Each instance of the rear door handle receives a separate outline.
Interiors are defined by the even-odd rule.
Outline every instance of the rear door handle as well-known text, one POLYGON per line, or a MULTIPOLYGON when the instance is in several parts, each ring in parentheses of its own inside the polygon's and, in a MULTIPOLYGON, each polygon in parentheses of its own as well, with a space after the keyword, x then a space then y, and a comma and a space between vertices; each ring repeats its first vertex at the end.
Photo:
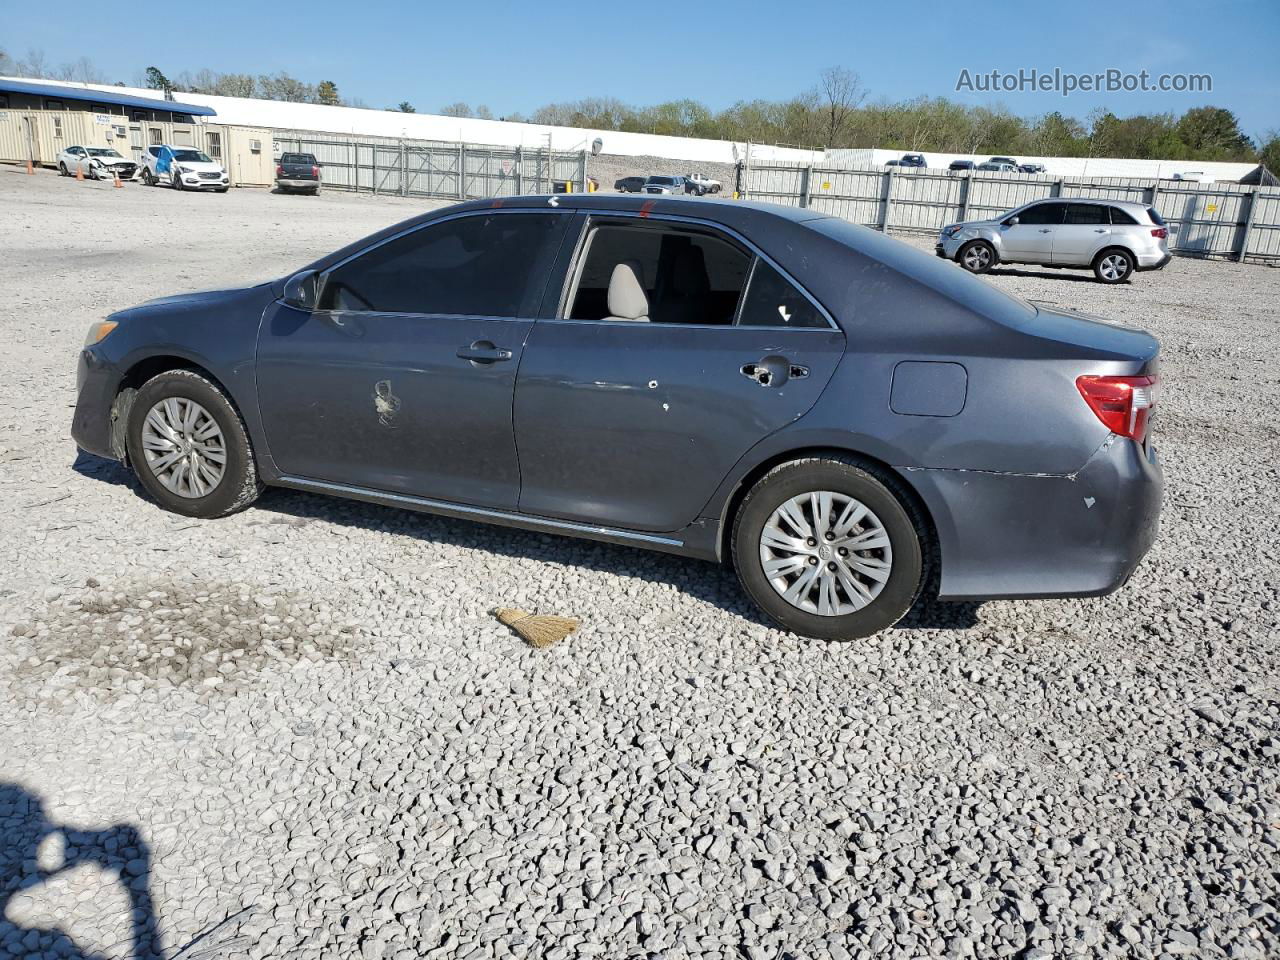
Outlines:
POLYGON ((478 365, 510 360, 513 356, 510 350, 499 348, 489 340, 477 340, 466 346, 458 348, 456 352, 457 357, 478 365))
POLYGON ((1109 230, 1102 228, 1095 228, 1094 233, 1104 234, 1109 232, 1109 230))
POLYGON ((1047 228, 1043 228, 1038 231, 1038 232, 1043 233, 1052 233, 1051 229, 1047 228))
POLYGON ((809 368, 796 364, 791 364, 783 357, 775 355, 763 358, 758 362, 744 364, 739 370, 743 376, 756 382, 762 386, 781 386, 790 379, 803 379, 808 377, 810 373, 809 368))

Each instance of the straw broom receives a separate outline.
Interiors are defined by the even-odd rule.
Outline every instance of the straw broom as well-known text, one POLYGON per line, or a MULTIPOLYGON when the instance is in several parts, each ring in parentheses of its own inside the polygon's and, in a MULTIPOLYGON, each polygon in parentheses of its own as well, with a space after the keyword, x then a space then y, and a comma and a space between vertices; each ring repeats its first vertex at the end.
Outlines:
POLYGON ((576 619, 556 616, 534 615, 516 608, 500 608, 495 611, 496 617, 504 624, 511 628, 532 646, 539 649, 551 646, 576 631, 580 625, 580 621, 576 619))

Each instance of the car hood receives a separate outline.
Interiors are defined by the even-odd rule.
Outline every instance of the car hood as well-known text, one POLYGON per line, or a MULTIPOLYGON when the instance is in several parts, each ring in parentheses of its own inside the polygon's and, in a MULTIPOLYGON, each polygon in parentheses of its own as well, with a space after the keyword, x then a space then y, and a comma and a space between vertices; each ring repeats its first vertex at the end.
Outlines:
POLYGON ((231 299, 253 288, 233 288, 220 290, 203 291, 172 295, 149 300, 128 309, 131 311, 163 306, 175 306, 200 303, 213 300, 226 299, 231 299))
POLYGON ((92 160, 106 166, 128 165, 132 165, 136 162, 124 157, 94 157, 92 160))

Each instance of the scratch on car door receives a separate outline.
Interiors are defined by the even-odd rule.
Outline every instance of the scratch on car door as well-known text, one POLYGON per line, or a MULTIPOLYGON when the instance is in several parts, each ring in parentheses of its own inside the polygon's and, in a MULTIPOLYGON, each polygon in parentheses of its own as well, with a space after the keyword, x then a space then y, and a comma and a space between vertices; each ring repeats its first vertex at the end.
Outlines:
POLYGON ((373 396, 375 409, 380 424, 387 427, 394 427, 396 418, 401 406, 401 399, 393 393, 390 379, 379 380, 375 385, 373 396))

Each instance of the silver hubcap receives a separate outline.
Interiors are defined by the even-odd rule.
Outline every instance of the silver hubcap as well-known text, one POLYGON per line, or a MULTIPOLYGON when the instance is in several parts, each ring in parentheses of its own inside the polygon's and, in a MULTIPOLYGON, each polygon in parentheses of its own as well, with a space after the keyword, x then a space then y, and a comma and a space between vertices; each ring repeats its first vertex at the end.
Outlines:
POLYGON ((1127 260, 1122 256, 1113 254, 1103 258, 1100 264, 1100 271, 1107 280, 1115 280, 1124 277, 1129 268, 1127 260))
POLYGON ((147 414, 142 431, 142 445, 148 468, 166 489, 182 497, 192 499, 203 497, 212 492, 222 480, 226 466, 226 447, 223 433, 210 413, 197 402, 183 397, 169 397, 155 404, 147 414))
POLYGON ((973 247, 966 251, 964 262, 967 267, 971 269, 979 269, 989 265, 991 258, 990 251, 984 246, 978 246, 973 247))
POLYGON ((778 507, 766 523, 760 537, 760 558, 764 574, 776 591, 789 603, 801 610, 823 616, 842 616, 864 608, 880 594, 892 571, 892 551, 888 534, 879 518, 863 503, 842 493, 818 491, 793 497, 778 507))

